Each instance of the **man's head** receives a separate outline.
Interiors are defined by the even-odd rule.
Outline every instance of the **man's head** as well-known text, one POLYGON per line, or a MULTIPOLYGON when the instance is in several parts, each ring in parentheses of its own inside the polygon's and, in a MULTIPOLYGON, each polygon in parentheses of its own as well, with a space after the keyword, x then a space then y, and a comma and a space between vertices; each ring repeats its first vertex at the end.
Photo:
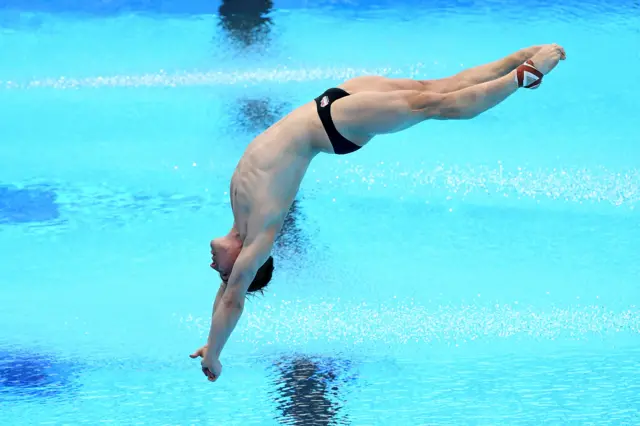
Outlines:
MULTIPOLYGON (((212 240, 210 244, 212 257, 211 267, 215 270, 219 272, 222 281, 227 282, 231 274, 234 264, 242 249, 242 242, 233 232, 228 235, 212 240)), ((248 293, 258 292, 262 292, 271 280, 274 267, 273 258, 270 256, 267 260, 258 270, 254 279, 248 289, 248 293)))

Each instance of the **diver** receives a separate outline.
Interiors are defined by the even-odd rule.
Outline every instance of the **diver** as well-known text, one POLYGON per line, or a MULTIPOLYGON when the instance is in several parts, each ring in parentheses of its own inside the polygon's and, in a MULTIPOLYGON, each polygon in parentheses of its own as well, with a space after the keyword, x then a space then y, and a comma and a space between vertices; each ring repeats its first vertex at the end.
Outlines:
POLYGON ((361 149, 375 136, 398 132, 428 120, 461 120, 473 118, 497 105, 522 88, 533 89, 540 87, 544 76, 566 58, 565 50, 555 43, 522 49, 500 60, 465 70, 451 77, 433 80, 396 79, 379 76, 362 76, 351 79, 336 87, 327 90, 315 99, 294 110, 254 139, 247 147, 231 178, 230 189, 233 224, 228 234, 211 241, 212 268, 218 272, 222 281, 214 301, 211 325, 207 344, 192 354, 192 358, 201 357, 202 371, 211 382, 221 375, 220 353, 242 314, 247 293, 262 291, 271 279, 274 266, 271 250, 310 163, 318 153, 345 155, 361 149))

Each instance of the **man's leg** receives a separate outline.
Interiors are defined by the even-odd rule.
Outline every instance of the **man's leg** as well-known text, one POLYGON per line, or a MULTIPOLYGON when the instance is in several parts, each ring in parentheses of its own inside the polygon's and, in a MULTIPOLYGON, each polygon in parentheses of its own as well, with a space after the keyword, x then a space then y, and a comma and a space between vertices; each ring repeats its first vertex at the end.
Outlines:
POLYGON ((362 92, 386 92, 402 90, 424 90, 424 86, 421 80, 416 80, 405 78, 390 78, 382 76, 359 76, 346 81, 339 86, 338 87, 353 95, 354 94, 362 92))
POLYGON ((491 81, 506 75, 513 71, 520 65, 530 59, 539 52, 542 46, 533 46, 528 48, 522 49, 496 61, 467 69, 451 77, 440 79, 423 81, 426 90, 441 93, 449 93, 475 85, 491 81))
MULTIPOLYGON (((516 72, 515 70, 499 78, 447 93, 439 93, 428 91, 403 90, 388 92, 362 92, 339 99, 332 106, 332 117, 338 131, 346 138, 359 145, 365 145, 374 135, 397 132, 406 129, 427 119, 470 119, 492 108, 503 101, 517 90, 516 72)), ((540 72, 547 75, 565 56, 564 50, 559 45, 544 46, 533 59, 540 72)))
POLYGON ((520 50, 496 61, 465 70, 451 77, 433 80, 417 80, 405 78, 389 78, 381 76, 360 76, 346 81, 338 86, 351 94, 362 92, 386 92, 404 90, 429 91, 439 93, 448 93, 463 89, 467 87, 497 79, 511 72, 524 62, 532 57, 540 50, 540 45, 520 50))
POLYGON ((517 83, 513 75, 508 75, 490 82, 484 83, 446 94, 424 91, 404 90, 389 92, 362 92, 337 100, 332 106, 332 117, 337 130, 346 138, 359 145, 364 145, 375 135, 399 132, 415 125, 427 119, 470 119, 491 108, 504 100, 518 89, 517 83))

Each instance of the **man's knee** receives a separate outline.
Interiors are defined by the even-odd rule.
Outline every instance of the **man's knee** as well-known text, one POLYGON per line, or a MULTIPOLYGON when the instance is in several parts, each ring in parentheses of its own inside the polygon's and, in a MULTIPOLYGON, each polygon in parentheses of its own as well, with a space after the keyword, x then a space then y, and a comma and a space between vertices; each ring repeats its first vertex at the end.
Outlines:
POLYGON ((431 92, 443 94, 454 92, 462 89, 467 87, 467 82, 463 75, 457 75, 449 77, 433 80, 422 80, 424 86, 426 91, 431 92))

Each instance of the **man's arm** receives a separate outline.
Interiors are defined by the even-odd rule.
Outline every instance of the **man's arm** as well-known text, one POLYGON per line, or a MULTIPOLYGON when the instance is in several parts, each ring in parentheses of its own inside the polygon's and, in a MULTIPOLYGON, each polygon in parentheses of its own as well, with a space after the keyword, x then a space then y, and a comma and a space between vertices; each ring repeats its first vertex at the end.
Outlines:
POLYGON ((246 293, 258 270, 269 257, 275 238, 276 232, 275 228, 269 228, 261 233, 253 240, 244 246, 234 265, 226 287, 214 305, 214 309, 208 341, 208 357, 217 359, 243 312, 246 293))
POLYGON ((222 282, 217 292, 212 309, 212 316, 220 303, 220 301, 225 291, 226 287, 226 283, 222 282))
MULTIPOLYGON (((226 283, 222 282, 218 290, 213 304, 212 311, 212 318, 218 306, 226 288, 226 283)), ((204 346, 197 350, 189 356, 192 358, 196 358, 199 356, 203 356, 204 351, 209 348, 207 343, 204 346)))

